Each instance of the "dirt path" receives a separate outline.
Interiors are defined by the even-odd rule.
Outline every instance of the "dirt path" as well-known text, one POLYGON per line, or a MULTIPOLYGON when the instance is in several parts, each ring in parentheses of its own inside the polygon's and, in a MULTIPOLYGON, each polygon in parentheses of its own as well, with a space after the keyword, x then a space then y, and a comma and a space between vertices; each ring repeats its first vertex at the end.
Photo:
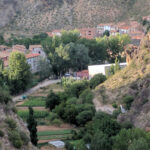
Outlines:
POLYGON ((47 80, 49 79, 45 80, 34 87, 23 93, 17 96, 13 97, 13 101, 15 102, 22 99, 22 95, 26 95, 26 96, 30 95, 34 92, 41 88, 41 87, 45 87, 51 84, 54 84, 60 82, 60 80, 47 80))
POLYGON ((111 114, 113 113, 114 109, 111 105, 107 104, 108 105, 103 105, 100 101, 96 100, 98 99, 96 98, 95 97, 93 101, 96 109, 96 111, 101 111, 111 114))

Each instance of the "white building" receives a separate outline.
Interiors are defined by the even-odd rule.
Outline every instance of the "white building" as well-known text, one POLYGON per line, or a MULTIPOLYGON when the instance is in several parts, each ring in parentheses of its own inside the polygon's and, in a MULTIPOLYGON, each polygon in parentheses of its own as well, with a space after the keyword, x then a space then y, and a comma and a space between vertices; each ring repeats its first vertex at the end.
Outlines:
POLYGON ((41 57, 46 58, 46 55, 44 51, 42 46, 40 45, 30 45, 29 48, 30 53, 35 53, 33 54, 37 53, 40 54, 41 57))
POLYGON ((30 65, 31 72, 34 73, 38 72, 39 68, 38 64, 39 66, 40 54, 38 53, 29 53, 31 54, 26 54, 27 63, 30 65))
MULTIPOLYGON (((95 75, 101 73, 104 75, 106 75, 107 70, 112 66, 110 65, 116 65, 114 64, 103 64, 101 65, 94 65, 88 66, 89 76, 89 78, 91 78, 95 75)), ((120 67, 123 68, 127 66, 127 63, 120 63, 120 67)))

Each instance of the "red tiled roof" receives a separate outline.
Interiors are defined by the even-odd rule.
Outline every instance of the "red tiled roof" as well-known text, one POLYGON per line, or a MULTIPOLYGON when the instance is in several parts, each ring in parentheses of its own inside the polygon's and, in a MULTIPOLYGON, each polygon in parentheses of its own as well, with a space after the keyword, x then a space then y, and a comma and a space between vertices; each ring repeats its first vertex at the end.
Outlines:
POLYGON ((37 57, 41 55, 38 53, 29 53, 31 54, 26 54, 26 57, 27 59, 37 57))
POLYGON ((4 51, 2 52, 0 52, 0 58, 8 57, 10 54, 10 52, 4 51))
POLYGON ((32 50, 34 48, 42 48, 42 45, 30 45, 29 48, 29 50, 32 50))

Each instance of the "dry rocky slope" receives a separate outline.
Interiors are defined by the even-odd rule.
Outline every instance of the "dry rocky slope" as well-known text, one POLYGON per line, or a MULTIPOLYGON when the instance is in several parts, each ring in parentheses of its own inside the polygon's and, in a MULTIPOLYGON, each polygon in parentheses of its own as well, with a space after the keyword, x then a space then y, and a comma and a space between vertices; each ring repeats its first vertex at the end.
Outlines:
POLYGON ((150 12, 150 4, 149 0, 92 0, 0 0, 0 25, 1 31, 16 31, 28 33, 34 33, 41 32, 50 31, 54 29, 62 29, 62 28, 66 29, 95 26, 100 23, 104 22, 119 21, 129 19, 136 19, 144 15, 148 15, 150 12))
POLYGON ((95 97, 98 102, 105 104, 110 105, 115 102, 119 105, 124 103, 123 102, 123 96, 127 96, 125 95, 131 96, 135 99, 134 100, 129 111, 128 111, 124 114, 119 115, 118 120, 123 121, 129 121, 131 122, 137 127, 145 129, 145 128, 150 127, 150 33, 148 33, 142 41, 139 48, 134 47, 130 46, 130 48, 126 51, 128 55, 127 57, 129 62, 129 65, 124 69, 120 71, 113 76, 111 77, 105 82, 97 87, 95 91, 96 96, 95 97))
MULTIPOLYGON (((0 150, 19 150, 13 146, 12 142, 10 142, 9 137, 8 135, 11 130, 12 129, 9 129, 7 122, 6 124, 6 119, 11 119, 15 121, 17 125, 16 129, 19 131, 20 131, 27 135, 28 139, 29 137, 29 132, 24 124, 24 122, 18 117, 16 113, 13 113, 15 112, 11 110, 14 110, 14 106, 13 103, 11 103, 8 105, 9 104, 5 105, 1 104, 0 107, 0 129, 4 134, 4 135, 2 138, 0 135, 0 150)), ((18 149, 23 150, 37 150, 37 148, 32 145, 30 141, 28 144, 24 145, 20 148, 18 149)))

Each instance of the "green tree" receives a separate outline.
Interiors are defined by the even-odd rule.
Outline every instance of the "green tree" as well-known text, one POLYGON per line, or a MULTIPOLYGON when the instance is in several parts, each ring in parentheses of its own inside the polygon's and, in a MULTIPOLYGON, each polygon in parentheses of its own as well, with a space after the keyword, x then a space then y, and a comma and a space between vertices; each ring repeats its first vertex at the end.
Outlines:
POLYGON ((30 68, 26 61, 26 59, 24 55, 25 54, 23 54, 19 52, 12 52, 9 58, 9 63, 8 76, 8 80, 10 88, 12 94, 19 93, 20 91, 24 91, 26 89, 30 82, 31 76, 30 68))
POLYGON ((51 74, 51 66, 49 61, 43 58, 41 58, 39 62, 39 66, 38 64, 39 68, 38 67, 39 72, 38 73, 40 77, 40 80, 42 80, 49 77, 51 74))
POLYGON ((63 44, 68 44, 72 42, 74 43, 78 41, 80 37, 80 34, 78 30, 76 30, 64 31, 66 30, 62 31, 61 40, 63 44))
POLYGON ((144 138, 138 138, 140 139, 135 140, 137 139, 134 139, 132 144, 128 147, 128 150, 149 150, 150 146, 149 148, 148 143, 144 138))
POLYGON ((32 108, 33 107, 29 107, 29 116, 27 120, 28 128, 29 132, 30 130, 30 134, 31 142, 36 146, 38 141, 37 134, 37 130, 36 126, 37 128, 37 123, 35 119, 34 118, 34 112, 32 108))
POLYGON ((102 74, 96 74, 95 76, 91 78, 90 83, 90 88, 94 89, 95 87, 102 83, 106 80, 106 76, 102 74))
POLYGON ((111 144, 109 139, 107 135, 100 131, 97 131, 94 136, 92 140, 90 150, 111 150, 111 144))
MULTIPOLYGON (((113 146, 113 150, 138 150, 138 148, 140 148, 140 145, 139 145, 141 143, 143 142, 143 144, 141 144, 141 147, 145 147, 144 146, 147 148, 147 144, 146 144, 149 140, 149 135, 144 131, 140 129, 134 128, 132 129, 122 129, 116 137, 114 137, 113 144, 114 142, 113 146), (139 144, 138 144, 136 143, 139 142, 139 144)), ((150 148, 149 146, 148 148, 150 148)))
POLYGON ((55 108, 55 106, 59 104, 60 102, 59 96, 52 91, 51 91, 49 95, 47 96, 46 101, 46 108, 49 108, 51 110, 55 108))
POLYGON ((110 34, 109 30, 105 30, 105 33, 104 31, 103 36, 105 36, 109 37, 110 35, 110 34))

